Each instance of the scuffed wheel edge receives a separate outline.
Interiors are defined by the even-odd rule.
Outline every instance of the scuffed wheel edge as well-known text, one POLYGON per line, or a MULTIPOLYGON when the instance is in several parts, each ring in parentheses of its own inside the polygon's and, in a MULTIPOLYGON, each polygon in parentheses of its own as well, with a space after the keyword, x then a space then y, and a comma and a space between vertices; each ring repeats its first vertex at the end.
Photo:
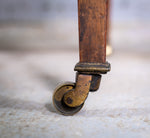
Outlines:
POLYGON ((63 97, 66 93, 75 88, 75 83, 69 82, 67 82, 57 87, 54 92, 53 97, 53 104, 57 111, 62 114, 66 116, 71 116, 75 114, 80 111, 84 104, 84 103, 77 107, 70 107, 66 105, 63 101, 63 97))

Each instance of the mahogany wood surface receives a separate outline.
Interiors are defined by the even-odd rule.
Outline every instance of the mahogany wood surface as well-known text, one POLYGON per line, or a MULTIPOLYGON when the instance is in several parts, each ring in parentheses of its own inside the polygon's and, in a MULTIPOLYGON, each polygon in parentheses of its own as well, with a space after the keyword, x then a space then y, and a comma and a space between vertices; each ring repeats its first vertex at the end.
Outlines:
POLYGON ((97 63, 105 63, 106 61, 106 48, 107 24, 108 0, 78 0, 78 8, 79 26, 79 40, 80 58, 80 62, 97 63))

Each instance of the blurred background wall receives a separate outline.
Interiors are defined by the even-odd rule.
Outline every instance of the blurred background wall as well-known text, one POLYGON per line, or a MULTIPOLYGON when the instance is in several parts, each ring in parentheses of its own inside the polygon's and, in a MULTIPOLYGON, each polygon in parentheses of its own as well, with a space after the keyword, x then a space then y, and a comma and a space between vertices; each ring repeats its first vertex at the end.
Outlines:
MULTIPOLYGON (((38 50, 65 49, 63 48, 72 49, 78 49, 78 33, 77 0, 62 0, 64 1, 56 0, 8 0, 0 0, 0 50, 38 50)), ((137 1, 129 0, 111 0, 111 22, 110 37, 112 45, 114 49, 127 50, 137 50, 145 52, 150 52, 150 39, 149 41, 150 35, 150 0, 135 0, 137 1)))

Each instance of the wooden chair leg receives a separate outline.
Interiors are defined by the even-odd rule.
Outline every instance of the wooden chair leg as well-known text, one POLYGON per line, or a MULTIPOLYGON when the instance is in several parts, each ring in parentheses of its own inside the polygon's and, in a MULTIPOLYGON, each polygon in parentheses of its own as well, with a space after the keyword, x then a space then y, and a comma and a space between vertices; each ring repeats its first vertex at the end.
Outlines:
POLYGON ((89 91, 96 91, 99 87, 101 78, 101 74, 106 74, 109 70, 110 72, 110 65, 106 60, 106 51, 107 29, 107 20, 108 4, 109 0, 78 0, 78 7, 79 29, 79 47, 80 59, 79 63, 77 63, 74 70, 78 72, 77 74, 76 83, 68 83, 60 86, 56 89, 54 94, 53 97, 53 101, 56 108, 60 112, 65 115, 72 115, 78 112, 82 107, 88 95, 89 91))

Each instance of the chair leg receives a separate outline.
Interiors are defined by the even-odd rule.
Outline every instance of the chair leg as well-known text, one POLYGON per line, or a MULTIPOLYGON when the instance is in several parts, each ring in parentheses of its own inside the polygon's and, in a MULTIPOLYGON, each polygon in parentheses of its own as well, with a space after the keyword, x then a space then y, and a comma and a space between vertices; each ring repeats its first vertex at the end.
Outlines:
POLYGON ((78 112, 82 107, 88 95, 89 91, 94 91, 98 90, 100 84, 101 78, 101 74, 106 74, 109 70, 110 72, 110 65, 106 60, 106 50, 107 28, 107 22, 108 0, 78 0, 78 7, 79 29, 79 47, 80 59, 79 63, 77 63, 74 70, 77 71, 76 83, 67 83, 56 88, 55 92, 53 96, 53 102, 57 110, 61 112, 62 114, 67 115, 72 115, 78 112))

